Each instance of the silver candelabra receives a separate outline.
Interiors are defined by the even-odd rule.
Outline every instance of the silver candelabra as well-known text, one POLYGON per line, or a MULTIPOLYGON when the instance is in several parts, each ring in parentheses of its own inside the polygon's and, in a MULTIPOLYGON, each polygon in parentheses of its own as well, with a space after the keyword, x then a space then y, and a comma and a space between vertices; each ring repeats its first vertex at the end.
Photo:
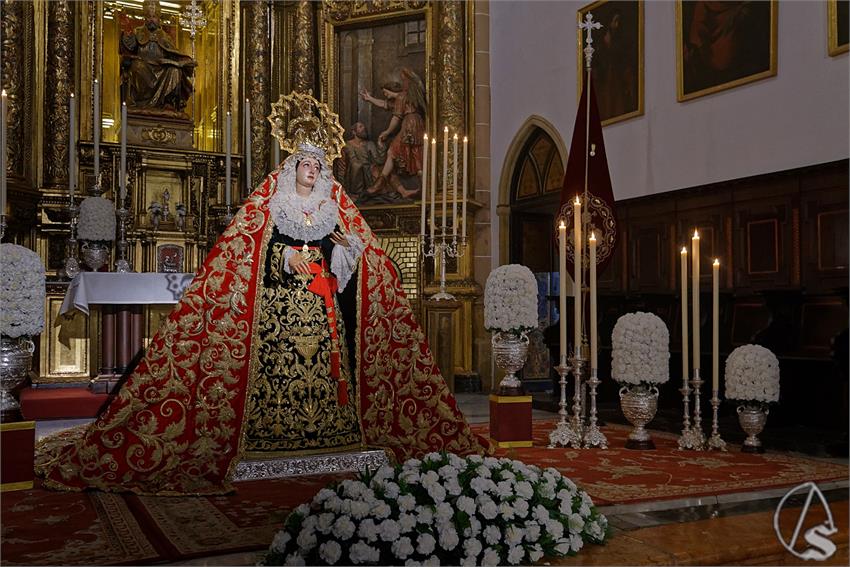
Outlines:
POLYGON ((608 442, 606 437, 598 427, 597 422, 596 389, 601 382, 598 378, 598 370, 592 367, 587 384, 590 388, 590 405, 589 424, 583 435, 583 444, 585 448, 599 447, 603 449, 607 449, 608 442))
POLYGON ((707 444, 708 449, 713 449, 722 451, 726 451, 726 444, 719 434, 718 414, 719 404, 720 406, 719 391, 713 388, 711 402, 713 412, 712 427, 712 432, 707 444))
POLYGON ((549 449, 561 445, 580 449, 582 445, 583 429, 581 415, 580 376, 584 360, 579 356, 575 356, 569 359, 563 354, 559 365, 555 368, 560 377, 559 386, 560 384, 559 421, 556 427, 549 435, 549 449), (570 372, 575 376, 575 391, 573 407, 573 417, 568 421, 566 390, 567 376, 570 372))
POLYGON ((692 390, 688 385, 686 377, 684 385, 680 390, 683 396, 684 415, 683 428, 682 433, 678 440, 678 445, 680 450, 702 450, 703 446, 700 440, 691 427, 690 418, 690 394, 692 390))
POLYGON ((691 429, 693 441, 696 450, 701 450, 705 448, 706 442, 705 436, 702 430, 702 423, 700 400, 701 386, 704 383, 700 376, 700 368, 694 369, 694 377, 691 382, 694 395, 694 422, 691 429))
POLYGON ((454 235, 449 239, 444 229, 439 238, 435 236, 430 239, 430 243, 427 242, 424 234, 420 235, 421 252, 425 258, 434 258, 435 266, 436 271, 438 261, 440 268, 440 287, 439 292, 428 298, 435 301, 454 300, 454 296, 446 291, 446 257, 459 258, 463 257, 466 251, 467 241, 467 237, 454 235))
POLYGON ((77 237, 77 225, 79 218, 79 207, 72 198, 69 205, 70 221, 70 231, 68 240, 66 244, 66 256, 64 260, 64 272, 68 278, 73 279, 81 271, 79 259, 79 253, 77 237))

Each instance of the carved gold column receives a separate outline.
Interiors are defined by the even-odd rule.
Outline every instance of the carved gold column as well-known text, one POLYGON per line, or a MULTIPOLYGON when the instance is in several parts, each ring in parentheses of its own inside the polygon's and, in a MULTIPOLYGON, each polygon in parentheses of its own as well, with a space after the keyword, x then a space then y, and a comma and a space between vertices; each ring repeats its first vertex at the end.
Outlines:
POLYGON ((439 113, 438 124, 440 131, 444 125, 448 125, 451 131, 466 131, 465 119, 465 103, 464 46, 464 9, 462 1, 438 2, 439 33, 437 94, 439 103, 439 113))
POLYGON ((246 35, 244 43, 246 48, 246 95, 250 102, 251 112, 251 161, 252 167, 251 176, 252 182, 249 191, 262 179, 266 172, 270 148, 270 129, 267 117, 270 112, 270 53, 269 8, 266 2, 253 2, 247 2, 246 17, 246 35))
POLYGON ((44 114, 45 131, 44 148, 44 186, 67 185, 68 173, 68 134, 71 128, 77 126, 69 124, 69 99, 74 83, 74 24, 73 7, 68 0, 47 2, 48 12, 44 114))
POLYGON ((316 62, 314 46, 316 42, 315 17, 313 2, 306 0, 299 0, 296 11, 295 20, 295 31, 293 61, 293 89, 304 92, 311 90, 315 93, 315 66, 316 62))
POLYGON ((2 15, 2 87, 7 91, 7 173, 10 178, 21 180, 25 173, 25 151, 28 139, 25 135, 25 111, 27 94, 25 83, 25 24, 26 3, 21 0, 8 0, 3 2, 2 15))

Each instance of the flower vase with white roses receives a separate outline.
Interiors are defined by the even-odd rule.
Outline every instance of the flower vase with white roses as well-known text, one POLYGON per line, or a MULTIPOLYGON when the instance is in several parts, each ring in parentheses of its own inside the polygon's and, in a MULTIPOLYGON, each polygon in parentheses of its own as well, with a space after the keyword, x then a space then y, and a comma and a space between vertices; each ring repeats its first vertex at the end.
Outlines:
POLYGON ((725 397, 738 404, 737 410, 742 427, 748 435, 742 447, 743 452, 763 452, 763 447, 757 436, 764 428, 769 410, 768 404, 778 402, 780 387, 780 372, 778 358, 768 349, 758 345, 748 344, 736 348, 726 360, 725 373, 725 397))
POLYGON ((110 200, 97 196, 90 196, 83 200, 80 206, 78 229, 78 238, 83 241, 82 250, 83 260, 94 272, 107 263, 112 241, 115 239, 116 225, 116 218, 115 207, 110 200))
POLYGON ((523 265, 513 264, 499 267, 492 271, 486 280, 484 304, 485 329, 493 333, 492 344, 496 365, 507 372, 500 384, 500 393, 506 395, 522 393, 521 381, 514 375, 524 365, 528 350, 528 333, 538 327, 537 306, 537 283, 531 271, 523 265))
POLYGON ((658 390, 657 386, 669 380, 669 332, 663 321, 653 313, 637 312, 624 315, 617 320, 612 335, 612 378, 621 385, 620 392, 621 405, 624 415, 635 427, 628 439, 626 447, 636 449, 654 449, 654 444, 644 426, 653 419, 657 410, 658 390))

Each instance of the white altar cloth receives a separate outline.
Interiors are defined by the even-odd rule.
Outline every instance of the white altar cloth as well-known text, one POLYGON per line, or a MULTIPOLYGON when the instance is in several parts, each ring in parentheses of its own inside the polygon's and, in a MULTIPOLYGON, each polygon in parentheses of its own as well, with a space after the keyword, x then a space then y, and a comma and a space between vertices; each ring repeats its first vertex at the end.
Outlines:
POLYGON ((76 308, 88 316, 90 311, 89 305, 99 304, 124 305, 174 304, 181 298, 184 291, 194 278, 195 273, 127 273, 105 272, 81 272, 70 283, 60 310, 62 315, 76 308))

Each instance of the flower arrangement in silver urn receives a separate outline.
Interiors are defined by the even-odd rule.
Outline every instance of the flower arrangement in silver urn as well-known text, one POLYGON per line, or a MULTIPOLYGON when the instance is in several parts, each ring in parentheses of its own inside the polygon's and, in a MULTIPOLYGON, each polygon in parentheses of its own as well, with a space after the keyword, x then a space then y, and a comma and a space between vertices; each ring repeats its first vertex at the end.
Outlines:
POLYGON ((635 427, 628 438, 626 447, 633 449, 651 449, 655 446, 645 427, 656 415, 659 390, 656 386, 669 381, 669 332, 663 321, 653 313, 637 312, 624 315, 617 320, 612 335, 612 378, 621 385, 619 393, 624 416, 635 427))
POLYGON ((759 345, 747 344, 739 347, 732 351, 726 361, 725 372, 725 397, 738 403, 737 411, 742 428, 748 435, 742 447, 743 452, 764 452, 763 445, 757 436, 764 428, 769 411, 768 404, 779 401, 780 381, 780 372, 778 358, 768 349, 759 345))
POLYGON ((541 469, 515 460, 474 455, 463 458, 451 453, 429 453, 421 459, 410 459, 398 466, 385 465, 377 470, 361 472, 357 480, 345 480, 320 490, 309 504, 302 504, 289 514, 260 564, 267 565, 507 565, 529 564, 547 557, 574 555, 587 543, 602 544, 608 535, 608 521, 595 507, 588 494, 554 468, 541 469))
POLYGON ((116 226, 116 213, 112 201, 99 196, 90 196, 83 200, 80 207, 78 230, 78 238, 84 242, 81 248, 84 261, 95 272, 108 262, 111 243, 115 238, 116 226))
POLYGON ((507 373, 500 383, 500 394, 509 395, 517 395, 522 393, 522 385, 516 374, 523 366, 527 357, 529 341, 528 333, 538 327, 537 306, 537 283, 531 271, 523 265, 511 264, 495 268, 488 277, 485 286, 484 308, 485 329, 493 333, 491 342, 496 365, 507 373))
POLYGON ((31 338, 41 333, 44 327, 45 271, 41 258, 33 251, 21 246, 4 242, 0 247, 0 420, 5 421, 18 418, 20 405, 11 393, 26 379, 30 370, 34 344, 31 338))

